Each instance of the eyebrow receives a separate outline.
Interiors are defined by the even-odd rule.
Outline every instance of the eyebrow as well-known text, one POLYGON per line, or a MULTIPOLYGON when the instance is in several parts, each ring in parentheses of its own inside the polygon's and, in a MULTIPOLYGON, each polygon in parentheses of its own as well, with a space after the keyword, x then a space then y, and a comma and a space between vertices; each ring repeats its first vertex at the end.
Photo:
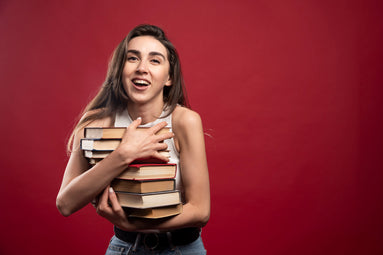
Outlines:
MULTIPOLYGON (((148 53, 150 54, 148 55, 153 56, 159 56, 163 58, 165 60, 166 60, 165 56, 161 53, 159 52, 153 51, 148 53)), ((127 53, 131 53, 136 55, 141 56, 141 52, 137 50, 128 50, 127 53)))

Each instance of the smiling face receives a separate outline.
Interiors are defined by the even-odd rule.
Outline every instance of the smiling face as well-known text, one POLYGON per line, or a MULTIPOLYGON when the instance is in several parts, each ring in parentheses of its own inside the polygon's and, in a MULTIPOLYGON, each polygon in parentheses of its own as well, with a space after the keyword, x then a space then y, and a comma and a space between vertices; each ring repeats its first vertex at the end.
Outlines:
POLYGON ((151 36, 139 36, 130 40, 127 47, 127 56, 122 75, 122 81, 125 90, 129 98, 129 103, 142 104, 148 103, 157 105, 161 107, 163 106, 163 90, 164 86, 171 86, 171 82, 169 74, 170 65, 169 64, 167 50, 158 40, 151 36))

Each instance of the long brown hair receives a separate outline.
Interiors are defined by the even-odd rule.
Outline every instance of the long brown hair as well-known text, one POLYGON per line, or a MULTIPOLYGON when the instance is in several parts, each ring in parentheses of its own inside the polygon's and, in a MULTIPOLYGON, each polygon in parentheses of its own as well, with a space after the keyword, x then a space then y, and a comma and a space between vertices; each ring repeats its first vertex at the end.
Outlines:
POLYGON ((173 111, 178 104, 184 106, 189 107, 187 100, 186 94, 179 56, 174 46, 168 39, 162 29, 153 25, 144 24, 136 27, 123 39, 114 51, 111 59, 109 63, 106 78, 97 94, 85 108, 82 114, 89 113, 81 119, 75 127, 68 141, 68 150, 69 152, 73 141, 74 134, 88 123, 94 120, 109 117, 114 117, 116 112, 124 110, 127 106, 129 98, 122 84, 122 73, 126 60, 128 43, 134 38, 140 36, 152 36, 164 45, 167 50, 168 58, 170 66, 169 73, 172 85, 164 87, 163 98, 168 115, 173 111))

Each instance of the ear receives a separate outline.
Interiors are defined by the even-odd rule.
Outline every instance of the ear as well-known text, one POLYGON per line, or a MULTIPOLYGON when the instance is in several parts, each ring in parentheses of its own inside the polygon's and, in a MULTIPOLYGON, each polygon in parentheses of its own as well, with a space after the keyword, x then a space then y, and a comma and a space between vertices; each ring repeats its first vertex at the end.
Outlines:
POLYGON ((167 82, 166 81, 165 86, 171 86, 172 85, 172 81, 169 75, 167 82))

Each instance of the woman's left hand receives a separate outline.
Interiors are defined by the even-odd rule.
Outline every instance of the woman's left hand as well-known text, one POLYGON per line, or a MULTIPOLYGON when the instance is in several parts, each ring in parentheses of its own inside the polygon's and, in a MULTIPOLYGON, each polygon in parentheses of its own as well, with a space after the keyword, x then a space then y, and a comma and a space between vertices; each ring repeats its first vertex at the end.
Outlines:
POLYGON ((100 196, 97 203, 95 207, 98 214, 106 219, 112 223, 119 228, 126 231, 134 231, 134 227, 129 221, 123 209, 120 204, 114 191, 112 187, 107 186, 103 192, 100 196))

